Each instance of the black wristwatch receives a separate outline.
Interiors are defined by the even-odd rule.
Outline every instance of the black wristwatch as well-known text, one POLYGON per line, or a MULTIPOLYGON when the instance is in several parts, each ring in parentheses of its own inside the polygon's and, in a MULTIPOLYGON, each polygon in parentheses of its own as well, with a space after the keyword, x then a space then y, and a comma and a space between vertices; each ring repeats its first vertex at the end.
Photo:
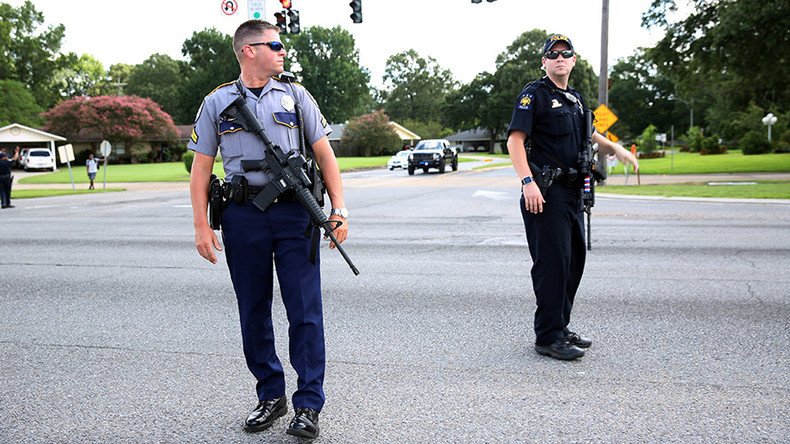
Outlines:
POLYGON ((533 182, 533 178, 531 176, 527 176, 523 178, 521 182, 523 186, 533 182))

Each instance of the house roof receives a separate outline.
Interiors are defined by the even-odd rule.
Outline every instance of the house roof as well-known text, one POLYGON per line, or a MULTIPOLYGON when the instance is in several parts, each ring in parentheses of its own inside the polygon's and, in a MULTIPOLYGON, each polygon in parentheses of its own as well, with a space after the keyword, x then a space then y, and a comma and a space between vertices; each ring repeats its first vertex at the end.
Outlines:
POLYGON ((11 143, 16 142, 20 143, 27 142, 41 142, 62 141, 66 141, 67 139, 61 136, 53 134, 37 129, 28 127, 17 123, 13 123, 4 127, 0 128, 0 142, 7 142, 11 143))
MULTIPOLYGON (((452 142, 457 142, 480 141, 488 142, 490 138, 488 130, 481 128, 476 128, 474 129, 462 131, 446 137, 446 139, 452 142)), ((506 140, 506 135, 502 133, 498 135, 497 140, 506 140)))

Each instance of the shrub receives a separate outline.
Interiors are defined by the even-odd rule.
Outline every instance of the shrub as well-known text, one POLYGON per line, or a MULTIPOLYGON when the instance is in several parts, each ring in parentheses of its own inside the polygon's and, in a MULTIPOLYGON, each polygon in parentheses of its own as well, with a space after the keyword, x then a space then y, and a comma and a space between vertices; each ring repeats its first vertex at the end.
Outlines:
POLYGON ((689 152, 698 152, 701 150, 704 137, 702 130, 696 126, 692 126, 688 131, 685 136, 689 148, 689 152))
POLYGON ((740 139, 740 146, 744 155, 769 153, 772 149, 771 145, 768 141, 766 135, 756 131, 749 131, 740 139))
POLYGON ((787 130, 782 133, 780 137, 774 141, 774 152, 779 153, 790 153, 790 130, 787 130))
POLYGON ((346 148, 350 150, 356 150, 364 156, 376 156, 385 153, 393 153, 399 150, 402 145, 399 137, 389 124, 389 117, 382 111, 375 111, 375 112, 352 119, 349 122, 346 126, 340 143, 346 148))
POLYGON ((654 125, 650 124, 642 133, 637 139, 637 143, 639 151, 645 153, 651 153, 655 150, 657 145, 656 140, 657 129, 654 125))
POLYGON ((720 144, 718 136, 709 136, 702 139, 701 143, 700 154, 704 155, 715 154, 724 154, 727 150, 725 146, 720 144))
POLYGON ((189 150, 183 154, 182 159, 183 162, 187 171, 187 172, 191 174, 191 168, 193 160, 195 155, 193 151, 189 150))

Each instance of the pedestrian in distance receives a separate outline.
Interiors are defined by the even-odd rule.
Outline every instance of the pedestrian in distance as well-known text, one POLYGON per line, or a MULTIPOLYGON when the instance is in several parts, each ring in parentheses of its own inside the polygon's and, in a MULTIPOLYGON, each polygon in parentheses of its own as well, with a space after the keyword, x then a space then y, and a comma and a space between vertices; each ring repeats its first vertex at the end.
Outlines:
POLYGON ((90 183, 89 190, 95 189, 94 182, 99 166, 98 160, 95 159, 93 153, 89 153, 86 161, 86 165, 87 173, 90 183))
POLYGON ((278 27, 265 21, 251 20, 239 26, 233 37, 233 46, 241 71, 240 79, 219 86, 205 98, 199 110, 188 147, 195 155, 191 171, 190 190, 194 221, 196 247, 200 255, 212 263, 217 263, 215 250, 223 250, 207 218, 208 192, 214 160, 219 146, 230 195, 221 214, 221 231, 227 261, 238 304, 244 353, 248 368, 256 379, 257 405, 246 419, 244 429, 250 433, 265 430, 288 411, 283 368, 275 350, 272 314, 274 264, 289 324, 289 351, 291 364, 298 375, 297 388, 291 398, 295 413, 285 433, 304 438, 316 438, 319 434, 318 418, 324 404, 325 351, 318 242, 320 237, 311 225, 308 213, 289 191, 282 193, 263 211, 251 202, 272 179, 267 171, 244 171, 242 160, 262 160, 266 145, 254 134, 225 112, 241 96, 274 145, 290 156, 304 149, 320 168, 332 208, 329 220, 343 223, 333 231, 339 244, 348 237, 348 211, 345 206, 338 164, 327 138, 331 131, 314 99, 303 86, 291 83, 284 71, 285 49, 281 41, 278 27))
POLYGON ((19 147, 16 147, 13 157, 9 159, 5 151, 0 151, 0 206, 2 209, 11 208, 15 208, 11 203, 11 195, 13 178, 12 169, 12 165, 16 162, 19 157, 19 147))
MULTIPOLYGON (((583 97, 567 83, 576 61, 576 55, 570 39, 562 34, 553 34, 544 43, 541 61, 545 76, 526 85, 517 97, 508 131, 507 145, 512 163, 521 183, 522 194, 519 205, 525 228, 530 255, 532 260, 531 277, 537 305, 534 318, 535 350, 540 354, 563 360, 573 360, 584 356, 584 350, 591 346, 592 340, 568 329, 575 297, 583 274, 586 257, 582 199, 584 178, 580 171, 581 154, 586 147, 584 114, 586 107, 583 97)), ((623 163, 630 163, 639 168, 636 157, 619 145, 594 132, 592 142, 598 144, 600 154, 612 153, 623 163)))

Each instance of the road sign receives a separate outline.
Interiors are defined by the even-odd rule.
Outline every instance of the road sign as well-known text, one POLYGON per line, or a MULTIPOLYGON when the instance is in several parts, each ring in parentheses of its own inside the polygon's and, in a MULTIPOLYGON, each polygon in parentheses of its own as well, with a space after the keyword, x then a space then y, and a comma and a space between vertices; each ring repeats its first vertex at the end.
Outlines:
POLYGON ((265 2, 262 0, 248 0, 248 19, 253 20, 261 20, 266 17, 265 10, 265 2))
POLYGON ((610 128, 618 119, 618 118, 609 108, 602 104, 594 111, 595 120, 593 124, 597 131, 602 134, 610 128))
POLYGON ((221 0, 221 8, 224 14, 229 16, 235 14, 238 9, 238 4, 236 0, 221 0))
POLYGON ((611 132, 607 132, 606 135, 607 139, 615 143, 619 141, 619 138, 611 132))
POLYGON ((107 140, 103 140, 100 145, 100 150, 101 154, 105 157, 110 155, 112 146, 111 145, 107 140))
POLYGON ((71 162, 75 160, 74 152, 73 151, 73 147, 70 143, 66 145, 60 146, 58 148, 58 152, 60 160, 60 163, 67 163, 71 162))

